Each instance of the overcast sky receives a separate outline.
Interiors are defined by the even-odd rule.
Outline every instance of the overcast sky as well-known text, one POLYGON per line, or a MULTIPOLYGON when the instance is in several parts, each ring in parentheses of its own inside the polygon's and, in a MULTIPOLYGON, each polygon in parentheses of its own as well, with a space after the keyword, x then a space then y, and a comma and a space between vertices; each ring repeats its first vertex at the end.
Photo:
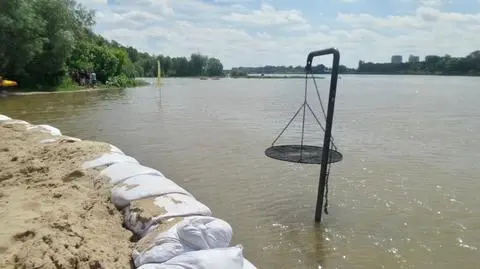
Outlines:
MULTIPOLYGON (((330 47, 337 47, 341 53, 341 64, 356 68, 359 60, 389 62, 392 54, 400 54, 407 58, 411 54, 423 56, 430 54, 462 56, 480 48, 480 0, 276 0, 78 0, 88 7, 96 9, 96 32, 106 37, 147 52, 172 56, 188 56, 195 51, 220 59, 226 68, 235 66, 292 65, 304 65, 307 52, 330 47)), ((315 64, 326 63, 332 59, 315 61, 315 64)))

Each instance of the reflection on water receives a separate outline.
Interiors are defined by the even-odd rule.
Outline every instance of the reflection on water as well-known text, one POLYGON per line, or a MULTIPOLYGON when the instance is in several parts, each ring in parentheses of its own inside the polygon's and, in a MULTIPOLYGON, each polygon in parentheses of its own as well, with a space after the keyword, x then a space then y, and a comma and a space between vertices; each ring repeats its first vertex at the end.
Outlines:
MULTIPOLYGON (((480 174, 480 143, 477 135, 480 131, 479 82, 477 78, 405 76, 344 76, 339 82, 334 128, 335 141, 345 159, 333 165, 330 178, 329 215, 325 216, 321 225, 314 225, 313 219, 320 166, 295 164, 273 160, 264 156, 264 152, 303 101, 303 80, 281 80, 224 79, 220 80, 167 79, 161 90, 148 87, 134 89, 0 98, 0 113, 36 123, 48 123, 58 127, 68 135, 114 143, 146 165, 156 168, 189 190, 200 200, 209 206, 217 217, 227 220, 234 228, 234 243, 244 244, 246 257, 260 268, 477 268, 480 243, 480 217, 476 191, 480 174)), ((307 143, 320 144, 323 133, 313 122, 313 118, 307 118, 307 143)), ((280 144, 300 141, 300 119, 289 128, 280 144)), ((326 100, 329 79, 317 81, 326 100)), ((312 91, 311 104, 317 112, 319 107, 312 91)))

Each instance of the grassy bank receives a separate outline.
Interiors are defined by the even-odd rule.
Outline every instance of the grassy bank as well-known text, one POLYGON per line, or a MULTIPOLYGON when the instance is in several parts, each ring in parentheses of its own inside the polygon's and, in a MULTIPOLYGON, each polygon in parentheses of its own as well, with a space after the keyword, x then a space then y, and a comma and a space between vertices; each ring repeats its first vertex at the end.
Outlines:
POLYGON ((68 92, 91 91, 111 89, 118 89, 138 87, 149 85, 151 84, 146 81, 138 79, 132 79, 122 76, 115 77, 111 80, 110 80, 105 84, 98 83, 93 87, 88 85, 84 86, 80 86, 68 78, 64 80, 62 84, 55 88, 42 88, 40 87, 36 89, 10 88, 5 88, 2 90, 6 90, 9 95, 19 95, 40 94, 57 93, 68 92))

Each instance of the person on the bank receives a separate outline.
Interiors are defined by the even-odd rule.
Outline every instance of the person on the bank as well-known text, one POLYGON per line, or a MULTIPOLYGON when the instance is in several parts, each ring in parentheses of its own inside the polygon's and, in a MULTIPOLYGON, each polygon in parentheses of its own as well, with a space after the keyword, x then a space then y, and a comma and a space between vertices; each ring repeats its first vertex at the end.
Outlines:
POLYGON ((95 72, 91 72, 90 75, 89 79, 90 79, 91 86, 94 87, 95 87, 96 83, 96 74, 95 72))

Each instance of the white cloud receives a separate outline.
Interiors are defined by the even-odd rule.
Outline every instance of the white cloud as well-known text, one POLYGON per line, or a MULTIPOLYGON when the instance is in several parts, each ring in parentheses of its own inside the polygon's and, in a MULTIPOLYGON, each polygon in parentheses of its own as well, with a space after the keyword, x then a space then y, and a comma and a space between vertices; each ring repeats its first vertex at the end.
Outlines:
MULTIPOLYGON (((398 53, 406 55, 412 53, 421 55, 430 54, 440 54, 465 55, 474 50, 480 47, 480 37, 477 35, 472 35, 472 27, 476 25, 480 22, 480 13, 476 14, 466 14, 451 12, 443 12, 431 7, 419 7, 414 14, 403 16, 394 16, 378 17, 366 14, 338 14, 337 20, 344 22, 354 29, 365 28, 378 34, 370 39, 376 43, 371 46, 376 47, 375 52, 387 52, 382 58, 387 59, 388 54, 398 53)), ((367 53, 362 59, 369 59, 367 53)))
POLYGON ((460 25, 453 25, 456 23, 480 23, 480 13, 474 14, 466 14, 451 12, 443 12, 431 7, 419 7, 414 15, 377 17, 372 15, 363 13, 361 14, 351 14, 339 13, 337 17, 339 21, 347 23, 353 27, 362 27, 369 26, 376 29, 383 28, 388 28, 408 30, 414 30, 411 28, 436 28, 440 22, 440 24, 447 24, 456 27, 460 25))
POLYGON ((302 30, 311 28, 307 21, 302 15, 300 11, 292 9, 293 10, 277 10, 272 6, 267 4, 263 4, 259 10, 253 10, 248 12, 242 13, 234 12, 228 15, 222 17, 223 20, 227 21, 240 23, 244 25, 265 26, 284 26, 290 29, 302 30))
POLYGON ((77 3, 79 3, 85 6, 90 6, 88 7, 97 6, 105 5, 107 4, 107 0, 78 0, 77 3))
MULTIPOLYGON (((115 0, 115 4, 111 6, 114 8, 119 8, 131 10, 139 10, 148 11, 154 14, 162 15, 164 16, 169 15, 173 15, 174 11, 171 5, 171 0, 115 0)), ((186 1, 185 0, 181 0, 180 2, 186 1)))
POLYGON ((444 0, 420 0, 421 5, 430 6, 439 6, 443 5, 446 1, 444 0))
POLYGON ((96 22, 104 27, 113 27, 117 28, 124 27, 141 27, 147 24, 163 21, 164 17, 147 12, 143 11, 136 11, 136 10, 124 12, 112 12, 108 10, 104 12, 100 11, 96 13, 96 22))
POLYGON ((218 3, 227 3, 231 4, 235 3, 233 4, 246 3, 253 2, 256 0, 213 0, 213 2, 218 3))
POLYGON ((480 14, 472 13, 445 12, 431 6, 420 5, 413 13, 396 16, 377 16, 366 13, 338 13, 335 19, 322 24, 312 18, 308 19, 305 14, 298 10, 276 8, 271 4, 263 4, 259 9, 253 10, 238 4, 241 0, 231 0, 229 4, 211 4, 196 0, 117 0, 114 6, 105 5, 98 7, 97 20, 97 31, 105 37, 150 53, 177 56, 188 56, 197 51, 210 56, 219 58, 227 68, 234 66, 254 66, 270 64, 303 65, 308 52, 328 47, 338 47, 342 54, 340 63, 355 67, 360 59, 371 61, 389 61, 391 54, 401 54, 407 57, 410 53, 422 56, 428 54, 447 54, 463 56, 480 47, 480 35, 472 34, 480 31, 480 14))

